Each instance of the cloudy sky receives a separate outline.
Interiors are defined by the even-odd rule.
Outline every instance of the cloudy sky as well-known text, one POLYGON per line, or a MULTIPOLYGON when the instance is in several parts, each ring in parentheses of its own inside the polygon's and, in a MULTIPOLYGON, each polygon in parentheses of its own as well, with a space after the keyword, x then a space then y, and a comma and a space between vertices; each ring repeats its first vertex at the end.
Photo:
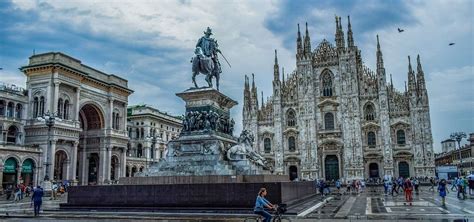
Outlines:
POLYGON ((129 99, 129 104, 148 104, 176 115, 182 115, 185 104, 174 94, 190 87, 190 61, 196 41, 206 27, 211 26, 224 54, 232 64, 232 68, 224 65, 221 81, 221 91, 238 101, 240 105, 234 109, 232 113, 241 130, 242 91, 245 74, 255 73, 257 87, 266 97, 270 95, 273 70, 273 49, 278 50, 280 64, 289 72, 295 68, 296 23, 308 23, 313 49, 324 39, 334 42, 335 14, 344 18, 343 25, 346 32, 347 23, 346 16, 350 15, 356 44, 362 51, 364 62, 375 71, 376 34, 379 34, 387 74, 392 74, 395 87, 402 90, 407 79, 407 56, 420 54, 427 81, 435 148, 440 151, 440 141, 446 139, 452 131, 474 132, 474 112, 473 1, 415 1, 365 0, 353 1, 212 1, 92 0, 1 0, 0 5, 0 68, 0 81, 25 86, 25 78, 18 68, 26 64, 33 51, 37 53, 60 51, 79 59, 85 64, 106 72, 116 74, 129 80, 129 87, 135 91, 129 99), (396 32, 398 27, 405 29, 403 33, 396 32), (455 46, 447 46, 451 42, 455 42, 455 46))

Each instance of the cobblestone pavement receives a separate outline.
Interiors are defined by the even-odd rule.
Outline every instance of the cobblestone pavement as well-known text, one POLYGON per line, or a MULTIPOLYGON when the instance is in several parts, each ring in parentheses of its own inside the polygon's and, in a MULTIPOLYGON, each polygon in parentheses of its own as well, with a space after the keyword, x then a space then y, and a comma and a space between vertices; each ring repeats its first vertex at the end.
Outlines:
MULTIPOLYGON (((455 192, 450 192, 446 199, 446 206, 441 206, 441 200, 437 193, 428 190, 429 187, 423 187, 419 195, 414 195, 414 199, 411 205, 406 202, 403 193, 397 196, 384 195, 382 187, 368 189, 362 193, 338 195, 334 194, 323 197, 317 196, 309 198, 295 206, 289 206, 289 211, 294 212, 286 217, 296 222, 327 221, 333 222, 340 221, 404 221, 410 220, 425 221, 461 221, 466 218, 474 222, 474 196, 469 196, 464 200, 458 199, 455 192)), ((43 204, 44 211, 40 217, 34 218, 28 197, 17 203, 6 201, 3 195, 0 199, 0 221, 76 221, 80 222, 91 221, 190 221, 244 221, 250 214, 187 213, 151 212, 133 212, 117 211, 113 212, 93 211, 59 211, 59 203, 65 202, 66 197, 61 197, 57 200, 50 200, 46 197, 43 204)))

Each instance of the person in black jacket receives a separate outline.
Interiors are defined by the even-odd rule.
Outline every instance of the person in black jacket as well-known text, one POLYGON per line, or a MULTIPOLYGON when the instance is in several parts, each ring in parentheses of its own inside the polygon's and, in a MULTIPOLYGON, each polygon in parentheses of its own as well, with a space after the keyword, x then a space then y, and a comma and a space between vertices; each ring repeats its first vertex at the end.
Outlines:
POLYGON ((37 216, 39 215, 40 209, 42 202, 42 198, 44 194, 43 189, 38 185, 36 189, 34 189, 32 197, 32 200, 34 204, 34 215, 37 216))

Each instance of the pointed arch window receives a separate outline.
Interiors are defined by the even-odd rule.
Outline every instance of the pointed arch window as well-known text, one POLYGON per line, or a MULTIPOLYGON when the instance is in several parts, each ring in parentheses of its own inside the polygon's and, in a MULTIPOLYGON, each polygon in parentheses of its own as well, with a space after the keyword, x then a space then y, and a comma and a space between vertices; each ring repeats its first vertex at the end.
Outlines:
POLYGON ((333 95, 333 86, 332 81, 333 83, 332 77, 329 71, 327 71, 323 73, 322 78, 322 96, 327 97, 329 97, 333 95))
POLYGON ((373 105, 373 104, 370 103, 366 105, 365 110, 365 119, 368 121, 373 121, 375 118, 375 109, 373 105))
POLYGON ((137 149, 137 157, 140 158, 143 156, 143 151, 142 144, 138 144, 137 149))
POLYGON ((328 130, 334 130, 334 115, 331 113, 326 113, 324 117, 325 129, 328 130))
POLYGON ((296 150, 296 145, 295 138, 294 136, 290 136, 288 139, 288 148, 290 152, 295 152, 296 150))
POLYGON ((292 109, 291 108, 288 112, 287 117, 287 126, 292 127, 296 126, 296 122, 297 123, 295 111, 292 109))
POLYGON ((368 146, 372 148, 376 146, 376 136, 375 132, 371 132, 373 131, 369 132, 368 131, 367 138, 367 142, 368 146))
POLYGON ((270 138, 265 138, 264 141, 264 152, 266 153, 270 153, 271 151, 271 142, 270 138))
POLYGON ((397 133, 397 144, 400 145, 404 145, 406 144, 405 131, 403 130, 398 130, 397 133))

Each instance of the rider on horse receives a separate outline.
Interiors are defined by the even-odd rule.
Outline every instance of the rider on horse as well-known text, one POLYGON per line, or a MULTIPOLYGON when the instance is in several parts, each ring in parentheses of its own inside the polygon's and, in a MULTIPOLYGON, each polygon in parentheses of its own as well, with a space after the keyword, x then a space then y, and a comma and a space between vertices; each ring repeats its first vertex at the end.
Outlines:
POLYGON ((193 82, 197 89, 197 85, 195 81, 195 76, 201 73, 207 75, 206 80, 211 88, 212 86, 212 77, 216 77, 216 81, 217 89, 219 89, 219 76, 222 71, 220 63, 217 54, 221 52, 218 48, 218 44, 216 40, 210 37, 212 34, 212 30, 208 27, 204 34, 198 41, 196 45, 195 56, 192 61, 193 65, 193 82))

